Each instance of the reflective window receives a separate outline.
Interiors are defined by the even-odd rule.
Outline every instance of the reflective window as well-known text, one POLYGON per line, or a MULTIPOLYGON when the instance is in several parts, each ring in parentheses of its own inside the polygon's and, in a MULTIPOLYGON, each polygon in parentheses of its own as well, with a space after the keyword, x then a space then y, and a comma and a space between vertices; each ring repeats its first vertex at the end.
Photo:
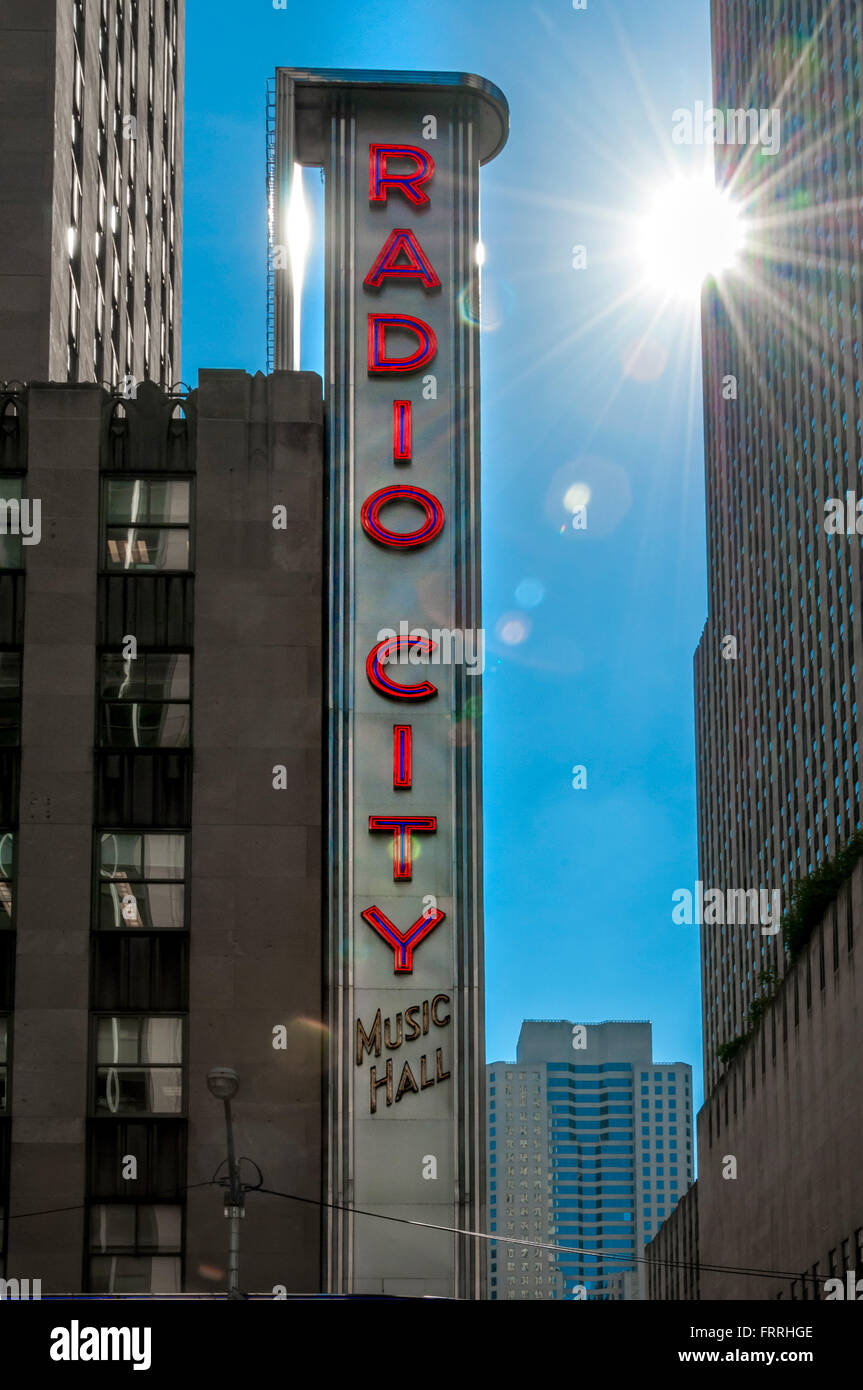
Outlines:
POLYGON ((100 744, 104 747, 187 747, 190 735, 190 656, 185 653, 141 653, 134 659, 105 653, 101 659, 100 722, 100 744))
POLYGON ((91 1208, 89 1239, 89 1287, 92 1292, 121 1293, 172 1293, 181 1291, 181 1272, 182 1210, 179 1206, 142 1204, 102 1204, 91 1208))
POLYGON ((33 523, 35 518, 31 503, 25 499, 22 508, 22 477, 0 477, 0 569, 8 568, 15 569, 22 567, 22 533, 35 534, 33 523))
POLYGON ((103 831, 98 834, 98 928, 104 930, 183 929, 185 925, 185 836, 177 833, 137 833, 122 831, 103 831))
POLYGON ((0 836, 0 928, 13 926, 14 891, 13 887, 14 879, 14 835, 12 831, 1 831, 0 836))
POLYGON ((110 570, 188 570, 190 563, 190 482, 182 480, 130 479, 107 479, 104 484, 104 506, 106 529, 105 565, 110 570))
POLYGON ((183 1035, 183 1019, 178 1017, 114 1016, 98 1018, 96 1022, 96 1070, 95 1109, 98 1114, 176 1114, 182 1112, 183 1098, 182 1075, 183 1035))

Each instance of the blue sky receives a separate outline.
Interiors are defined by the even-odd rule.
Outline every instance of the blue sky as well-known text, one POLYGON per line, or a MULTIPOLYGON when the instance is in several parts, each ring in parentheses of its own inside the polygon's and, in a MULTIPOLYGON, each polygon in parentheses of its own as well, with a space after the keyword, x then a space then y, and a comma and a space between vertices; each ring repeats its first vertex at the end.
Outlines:
MULTIPOLYGON (((488 1058, 513 1057, 522 1018, 651 1019, 657 1060, 692 1062, 700 1096, 700 994, 697 929, 671 923, 671 894, 697 878, 692 658, 706 614, 700 363, 693 311, 684 307, 660 313, 659 300, 637 287, 635 236, 638 216, 675 168, 698 156, 672 145, 672 111, 710 97, 707 0, 588 0, 588 10, 573 11, 571 0, 455 0, 310 4, 187 0, 183 337, 183 378, 194 385, 199 367, 266 368, 264 86, 277 65, 474 71, 495 82, 508 97, 512 124, 508 146, 483 172, 484 294, 489 316, 482 343, 484 620, 490 647, 484 691, 487 1046, 488 1058), (587 533, 572 531, 562 499, 571 488, 591 488, 587 533), (587 768, 587 789, 572 789, 574 765, 587 768), (575 245, 587 247, 587 269, 572 268, 575 245)), ((319 370, 320 334, 304 325, 304 367, 319 370)))

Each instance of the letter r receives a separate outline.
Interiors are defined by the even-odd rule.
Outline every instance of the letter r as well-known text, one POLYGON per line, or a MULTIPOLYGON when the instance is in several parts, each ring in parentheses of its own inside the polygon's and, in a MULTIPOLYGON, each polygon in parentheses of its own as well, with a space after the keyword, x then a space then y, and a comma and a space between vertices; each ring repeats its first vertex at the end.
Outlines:
POLYGON ((373 203, 377 202, 386 203, 389 191, 398 190, 412 205, 421 206, 429 202, 428 196, 421 186, 430 180, 434 172, 434 162, 430 154, 421 148, 405 144, 370 144, 370 177, 369 200, 373 203), (387 173, 387 164, 390 159, 411 162, 415 165, 413 172, 398 174, 387 173))

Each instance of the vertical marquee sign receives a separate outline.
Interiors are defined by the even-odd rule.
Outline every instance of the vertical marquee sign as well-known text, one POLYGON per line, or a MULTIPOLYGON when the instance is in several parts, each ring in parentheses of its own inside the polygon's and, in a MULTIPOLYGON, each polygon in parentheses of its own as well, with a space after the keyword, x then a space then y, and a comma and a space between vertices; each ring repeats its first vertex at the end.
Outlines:
MULTIPOLYGON (((503 94, 480 78, 456 74, 277 70, 275 241, 281 240, 294 162, 324 168, 326 215, 326 389, 329 577, 328 928, 327 988, 329 1038, 326 1253, 330 1291, 479 1296, 483 1261, 482 1243, 450 1232, 481 1229, 484 1194, 483 964, 481 881, 481 781, 476 633, 480 630, 479 504, 478 169, 505 144, 509 116, 503 94), (353 1214, 358 1209, 448 1228, 446 1232, 353 1214)), ((275 368, 290 368, 292 309, 288 271, 275 271, 275 368)))

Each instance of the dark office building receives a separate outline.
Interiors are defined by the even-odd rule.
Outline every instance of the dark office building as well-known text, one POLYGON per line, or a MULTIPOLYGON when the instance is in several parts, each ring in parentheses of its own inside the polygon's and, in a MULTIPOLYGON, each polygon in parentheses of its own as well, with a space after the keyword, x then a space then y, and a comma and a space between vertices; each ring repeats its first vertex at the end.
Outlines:
POLYGON ((706 1100, 698 1118, 697 1222, 678 1210, 656 1239, 658 1297, 733 1299, 823 1297, 824 1277, 863 1267, 863 1187, 855 1157, 861 1138, 854 1059, 860 1054, 860 988, 854 953, 862 908, 859 871, 816 898, 820 910, 788 918, 795 884, 831 867, 860 828, 859 701, 863 663, 861 542, 853 500, 860 488, 861 152, 859 47, 863 15, 861 0, 793 6, 784 1, 712 0, 714 106, 743 118, 749 109, 772 117, 776 146, 771 154, 752 140, 716 146, 717 178, 744 207, 751 233, 743 272, 707 289, 703 303, 706 482, 709 612, 695 662, 700 877, 708 890, 780 890, 784 930, 725 922, 701 928, 706 1100), (669 1256, 687 1254, 703 1263, 698 1288, 667 1271, 669 1256), (758 1280, 708 1266, 772 1270, 776 1277, 758 1280))
POLYGON ((179 379, 182 234, 182 137, 184 0, 4 0, 0 8, 0 380, 118 383, 129 376, 169 384, 179 379))
MULTIPOLYGON (((0 395, 0 492, 7 499, 25 495, 41 502, 41 540, 6 534, 0 553, 0 812, 0 1080, 0 1208, 4 1213, 4 1266, 8 1277, 41 1278, 43 1292, 223 1290, 227 1228, 219 1188, 205 1186, 225 1156, 224 1113, 206 1087, 208 1068, 228 1064, 241 1074, 235 1109, 238 1151, 259 1165, 267 1187, 317 1200, 321 1182, 322 1000, 321 804, 322 766, 322 412, 320 379, 308 373, 202 372, 198 390, 180 397, 145 384, 130 401, 95 386, 37 385, 0 395)), ((265 1292, 319 1289, 320 1216, 316 1206, 250 1195, 243 1227, 242 1288, 265 1292)))
MULTIPOLYGON (((753 144, 726 144, 716 148, 718 177, 745 206, 754 229, 745 273, 707 291, 703 308, 704 377, 709 613, 695 661, 700 876, 706 886, 779 889, 785 902, 792 882, 831 856, 860 826, 858 697, 863 670, 861 536, 827 532, 826 502, 860 490, 860 440, 861 199, 860 37, 863 24, 862 0, 792 6, 781 0, 754 7, 746 0, 713 0, 714 106, 779 111, 781 146, 772 157, 753 144), (726 636, 737 641, 737 658, 727 658, 726 636), (736 382, 734 398, 722 386, 730 377, 736 382)), ((784 954, 776 938, 755 927, 728 925, 702 928, 705 1069, 708 1091, 719 1079, 718 1047, 742 1032, 763 971, 783 972, 784 954)))

